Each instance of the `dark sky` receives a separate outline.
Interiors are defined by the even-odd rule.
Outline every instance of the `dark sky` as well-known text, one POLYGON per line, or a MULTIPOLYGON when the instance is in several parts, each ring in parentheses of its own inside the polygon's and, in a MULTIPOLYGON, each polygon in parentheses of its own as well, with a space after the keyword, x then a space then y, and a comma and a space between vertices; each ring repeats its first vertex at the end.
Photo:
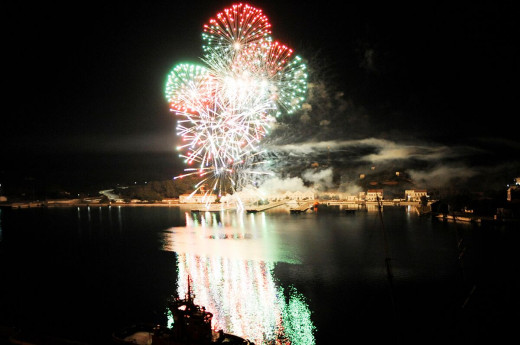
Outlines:
MULTIPOLYGON (((81 1, 77 2, 21 2, 4 6, 4 14, 10 21, 4 32, 4 81, 7 91, 0 129, 0 148, 2 156, 0 176, 27 176, 50 180, 156 179, 171 177, 184 168, 176 158, 174 120, 162 93, 168 71, 179 62, 198 61, 202 53, 201 42, 202 25, 214 14, 233 3, 228 1, 81 1)), ((313 68, 347 99, 366 113, 369 128, 393 133, 395 141, 401 133, 448 145, 480 144, 501 152, 519 153, 517 97, 518 53, 518 12, 513 9, 512 2, 479 4, 462 1, 443 4, 433 1, 423 1, 412 3, 368 1, 341 2, 281 1, 250 1, 263 10, 272 23, 273 36, 313 63, 313 68)))

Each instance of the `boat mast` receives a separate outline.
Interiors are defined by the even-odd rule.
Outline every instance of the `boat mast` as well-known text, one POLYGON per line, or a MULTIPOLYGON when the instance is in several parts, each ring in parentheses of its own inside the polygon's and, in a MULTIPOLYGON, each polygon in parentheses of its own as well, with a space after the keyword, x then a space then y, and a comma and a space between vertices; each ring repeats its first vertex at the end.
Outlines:
POLYGON ((387 274, 387 278, 389 283, 390 296, 395 325, 397 326, 397 338, 398 343, 402 343, 402 335, 398 326, 398 316, 394 293, 393 275, 392 271, 390 254, 388 241, 382 215, 382 201, 376 193, 376 198, 378 206, 378 212, 381 224, 383 235, 385 254, 385 262, 387 274))
POLYGON ((191 283, 190 284, 191 280, 189 274, 187 277, 188 282, 187 280, 188 285, 186 299, 190 302, 192 302, 192 298, 191 283))

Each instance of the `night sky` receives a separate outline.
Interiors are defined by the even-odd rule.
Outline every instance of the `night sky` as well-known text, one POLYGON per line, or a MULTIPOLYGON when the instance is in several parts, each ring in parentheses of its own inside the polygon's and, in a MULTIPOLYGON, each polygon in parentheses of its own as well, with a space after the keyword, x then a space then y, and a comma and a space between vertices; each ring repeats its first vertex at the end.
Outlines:
MULTIPOLYGON (((4 14, 10 21, 4 32, 4 73, 7 92, 0 127, 0 179, 9 180, 14 177, 40 180, 46 183, 97 184, 172 178, 184 168, 175 151, 175 120, 164 97, 166 76, 172 67, 181 62, 198 62, 202 54, 202 25, 233 1, 87 1, 55 4, 51 2, 21 2, 4 6, 4 14)), ((518 53, 518 16, 511 2, 474 5, 467 1, 443 4, 432 1, 421 1, 412 5, 394 2, 357 1, 353 2, 251 1, 251 5, 261 8, 271 21, 274 38, 286 44, 307 60, 315 78, 326 84, 332 95, 340 95, 351 111, 319 113, 319 104, 313 105, 314 117, 334 123, 341 116, 341 126, 328 131, 329 140, 359 140, 365 138, 380 138, 400 145, 403 141, 445 147, 469 147, 492 158, 490 165, 509 164, 504 177, 517 174, 519 153, 517 97, 518 53)), ((465 167, 475 164, 482 170, 482 162, 472 158, 465 167)), ((316 140, 321 137, 314 132, 307 140, 316 140)), ((306 141, 305 137, 294 135, 294 141, 306 141)))

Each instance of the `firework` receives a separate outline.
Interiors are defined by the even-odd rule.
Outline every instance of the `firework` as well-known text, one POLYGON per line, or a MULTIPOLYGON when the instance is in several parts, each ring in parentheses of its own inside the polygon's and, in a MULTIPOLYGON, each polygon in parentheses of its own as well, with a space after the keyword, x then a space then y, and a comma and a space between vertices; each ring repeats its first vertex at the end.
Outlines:
POLYGON ((259 41, 270 40, 270 29, 271 25, 261 9, 258 9, 246 4, 236 4, 216 14, 216 19, 210 19, 208 24, 203 25, 203 31, 202 38, 205 44, 203 46, 204 51, 217 48, 229 52, 238 51, 246 48, 251 44, 259 41))
POLYGON ((209 103, 213 88, 215 84, 206 68, 192 64, 179 64, 173 68, 168 77, 166 85, 166 97, 170 104, 171 111, 186 112, 193 112, 209 103))
POLYGON ((263 42, 251 45, 248 49, 241 52, 237 57, 236 65, 254 75, 268 81, 269 88, 268 93, 268 98, 277 104, 276 109, 276 116, 281 115, 281 108, 290 114, 300 109, 305 97, 307 89, 307 75, 306 66, 299 56, 292 56, 293 50, 280 43, 276 42, 263 42))
POLYGON ((232 193, 251 182, 250 177, 265 171, 256 169, 260 165, 262 156, 261 141, 269 132, 270 126, 283 111, 290 114, 299 109, 305 99, 307 74, 305 65, 299 56, 293 56, 293 50, 272 39, 269 21, 261 10, 246 4, 237 4, 220 12, 203 27, 203 66, 190 64, 178 64, 169 74, 166 86, 166 96, 172 110, 178 116, 177 131, 183 142, 178 148, 187 164, 194 167, 185 169, 186 175, 197 174, 203 178, 196 187, 196 191, 207 185, 206 193, 220 193, 229 187, 232 193))

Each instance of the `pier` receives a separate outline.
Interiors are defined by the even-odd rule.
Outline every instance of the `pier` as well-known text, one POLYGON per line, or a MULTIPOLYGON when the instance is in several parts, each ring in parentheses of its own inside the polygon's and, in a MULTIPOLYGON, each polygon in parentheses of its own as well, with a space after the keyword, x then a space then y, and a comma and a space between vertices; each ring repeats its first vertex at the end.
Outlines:
POLYGON ((300 204, 296 207, 291 207, 290 209, 290 213, 301 213, 305 212, 309 209, 314 205, 314 201, 309 201, 311 202, 307 202, 300 204))
POLYGON ((275 203, 271 203, 264 205, 247 205, 245 209, 247 213, 255 213, 265 211, 265 210, 281 206, 286 204, 286 202, 273 202, 275 203))

